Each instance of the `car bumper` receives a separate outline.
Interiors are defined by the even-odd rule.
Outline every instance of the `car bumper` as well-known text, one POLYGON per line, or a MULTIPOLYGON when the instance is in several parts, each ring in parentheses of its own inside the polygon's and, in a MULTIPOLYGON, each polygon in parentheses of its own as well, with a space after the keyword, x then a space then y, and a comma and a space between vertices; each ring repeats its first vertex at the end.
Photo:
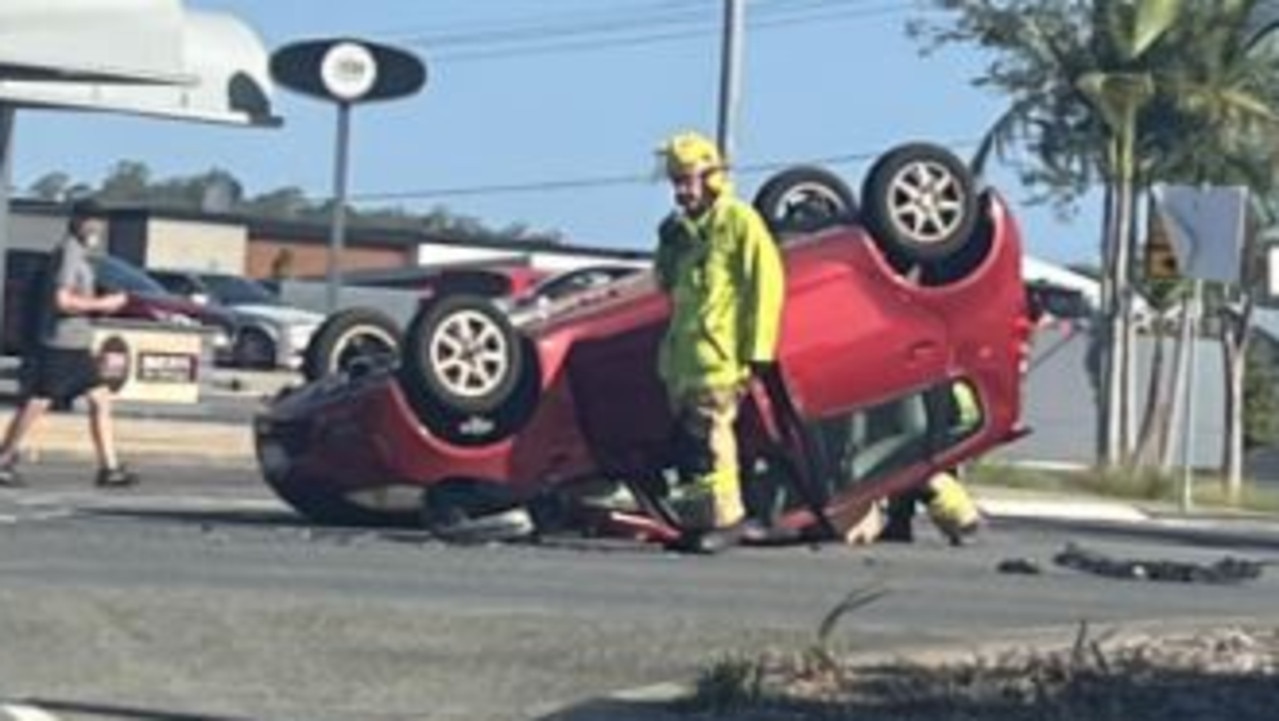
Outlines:
POLYGON ((288 499, 289 494, 339 495, 397 486, 421 488, 449 477, 506 478, 510 467, 510 444, 498 444, 481 450, 456 448, 427 433, 418 423, 392 374, 382 374, 352 381, 337 376, 313 383, 275 402, 271 409, 254 420, 256 454, 265 480, 288 499))

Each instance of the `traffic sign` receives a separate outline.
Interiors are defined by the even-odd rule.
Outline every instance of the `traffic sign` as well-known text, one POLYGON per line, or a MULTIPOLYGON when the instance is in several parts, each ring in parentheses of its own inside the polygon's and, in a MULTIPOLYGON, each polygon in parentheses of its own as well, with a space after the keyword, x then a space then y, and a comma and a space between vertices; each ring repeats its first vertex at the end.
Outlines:
POLYGON ((1144 258, 1144 267, 1147 278, 1151 280, 1173 280, 1182 277, 1176 253, 1168 234, 1167 229, 1160 213, 1154 210, 1153 203, 1147 216, 1148 230, 1144 258))

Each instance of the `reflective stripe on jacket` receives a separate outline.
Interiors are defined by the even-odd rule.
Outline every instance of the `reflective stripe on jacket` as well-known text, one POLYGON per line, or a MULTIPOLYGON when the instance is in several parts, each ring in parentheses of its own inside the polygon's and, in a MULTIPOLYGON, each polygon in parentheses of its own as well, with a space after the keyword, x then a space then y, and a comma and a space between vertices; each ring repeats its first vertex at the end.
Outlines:
POLYGON ((672 393, 679 394, 693 388, 728 387, 746 379, 750 363, 774 361, 784 295, 784 271, 777 245, 757 212, 749 205, 725 193, 701 216, 695 219, 676 212, 664 220, 659 229, 659 243, 655 265, 658 282, 672 300, 672 313, 659 360, 659 371, 672 393))

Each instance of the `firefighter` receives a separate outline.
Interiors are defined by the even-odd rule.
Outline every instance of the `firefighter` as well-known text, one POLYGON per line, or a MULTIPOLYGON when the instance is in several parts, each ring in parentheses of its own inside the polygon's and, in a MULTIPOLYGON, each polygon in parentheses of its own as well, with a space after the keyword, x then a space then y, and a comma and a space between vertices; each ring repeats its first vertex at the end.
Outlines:
POLYGON ((660 223, 655 264, 656 279, 671 301, 671 317, 660 349, 659 368, 679 433, 677 463, 683 483, 675 505, 688 532, 682 544, 687 550, 712 551, 735 541, 745 519, 740 483, 734 425, 744 388, 753 373, 767 372, 775 358, 784 293, 784 273, 778 247, 758 212, 735 196, 720 154, 714 143, 696 133, 681 133, 669 139, 659 150, 662 168, 673 189, 676 209, 660 223))
MULTIPOLYGON (((964 538, 974 535, 979 529, 981 518, 976 504, 961 482, 959 468, 934 473, 923 487, 891 498, 888 505, 888 519, 879 540, 906 542, 913 541, 913 518, 917 504, 923 505, 934 526, 955 546, 963 545, 964 538)), ((955 381, 951 388, 952 433, 961 436, 967 435, 979 427, 982 419, 980 406, 972 386, 964 381, 955 381)))

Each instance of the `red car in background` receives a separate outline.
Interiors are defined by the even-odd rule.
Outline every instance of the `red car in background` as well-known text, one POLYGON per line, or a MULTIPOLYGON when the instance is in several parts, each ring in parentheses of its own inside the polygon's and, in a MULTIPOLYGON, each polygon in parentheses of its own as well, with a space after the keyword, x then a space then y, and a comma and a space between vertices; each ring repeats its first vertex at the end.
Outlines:
MULTIPOLYGON (((231 340, 236 334, 236 320, 229 311, 213 306, 195 303, 186 298, 170 293, 140 268, 119 257, 92 253, 90 260, 94 267, 97 285, 102 292, 124 292, 128 297, 126 305, 112 317, 184 326, 202 325, 210 333, 213 355, 218 360, 230 358, 231 340)), ((31 339, 26 336, 33 304, 38 298, 38 276, 45 270, 50 255, 45 251, 12 249, 7 251, 3 335, 0 347, 5 354, 20 354, 31 339)))
MULTIPOLYGON (((963 163, 941 147, 911 143, 879 157, 864 181, 859 209, 841 180, 817 168, 803 167, 782 172, 763 186, 755 202, 782 242, 788 284, 776 375, 753 386, 742 407, 739 436, 750 513, 785 537, 827 538, 842 535, 877 500, 925 482, 935 471, 963 462, 1020 435, 1021 371, 1029 331, 1018 226, 997 193, 979 188, 963 163), (953 401, 956 383, 970 386, 980 404, 980 418, 965 420, 953 401)), ((670 308, 646 271, 587 294, 517 328, 488 300, 453 294, 424 305, 409 327, 398 367, 363 366, 318 380, 278 399, 254 422, 257 453, 266 483, 303 515, 317 522, 342 524, 423 523, 445 537, 504 510, 529 509, 538 523, 624 530, 661 541, 678 538, 680 521, 666 503, 674 465, 671 422, 655 360, 670 308), (597 510, 592 500, 602 481, 623 484, 635 501, 631 509, 597 510)))
MULTIPOLYGON (((303 353, 301 371, 306 381, 313 381, 328 375, 345 371, 355 364, 389 365, 398 361, 403 329, 397 320, 377 307, 354 306, 330 314, 316 329, 303 353)), ((422 304, 446 295, 462 294, 491 299, 507 298, 525 293, 544 277, 545 273, 526 265, 491 264, 425 268, 417 267, 352 273, 344 281, 350 285, 413 291, 419 293, 422 304)))
MULTIPOLYGON (((524 266, 497 264, 477 266, 402 269, 370 275, 354 280, 352 284, 416 290, 422 294, 421 303, 427 303, 447 295, 465 295, 488 298, 507 313, 513 323, 519 324, 534 316, 545 314, 567 298, 593 290, 640 270, 634 264, 600 263, 555 273, 524 266)), ((333 313, 317 328, 305 351, 302 366, 303 377, 312 381, 329 374, 347 371, 354 364, 392 364, 398 362, 404 329, 390 315, 376 308, 356 306, 333 313)))

